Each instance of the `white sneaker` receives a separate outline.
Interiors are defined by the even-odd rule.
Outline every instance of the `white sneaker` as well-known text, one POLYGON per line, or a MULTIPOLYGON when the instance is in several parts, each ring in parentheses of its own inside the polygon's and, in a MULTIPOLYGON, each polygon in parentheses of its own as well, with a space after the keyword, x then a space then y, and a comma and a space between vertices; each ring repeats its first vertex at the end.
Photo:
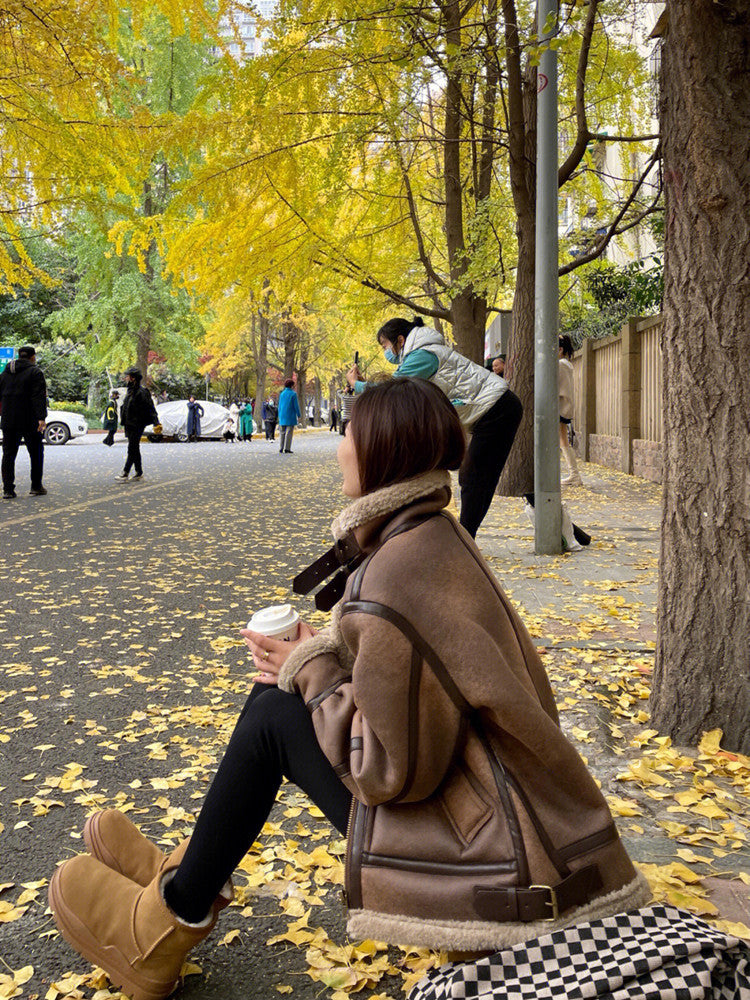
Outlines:
POLYGON ((116 481, 117 480, 124 481, 128 479, 130 474, 123 472, 119 474, 115 476, 116 481))
POLYGON ((561 480, 561 487, 570 486, 583 486, 583 482, 579 474, 571 474, 561 480))

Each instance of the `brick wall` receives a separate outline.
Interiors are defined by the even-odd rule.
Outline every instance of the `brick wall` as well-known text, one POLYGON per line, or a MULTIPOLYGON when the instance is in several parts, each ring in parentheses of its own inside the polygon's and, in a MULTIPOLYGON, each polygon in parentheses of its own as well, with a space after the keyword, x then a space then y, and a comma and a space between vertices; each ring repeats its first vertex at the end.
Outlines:
POLYGON ((621 466, 621 437, 599 434, 590 434, 589 439, 589 461, 619 470, 621 466))
POLYGON ((633 442, 633 474, 658 483, 662 482, 662 454, 661 443, 636 438, 633 442))

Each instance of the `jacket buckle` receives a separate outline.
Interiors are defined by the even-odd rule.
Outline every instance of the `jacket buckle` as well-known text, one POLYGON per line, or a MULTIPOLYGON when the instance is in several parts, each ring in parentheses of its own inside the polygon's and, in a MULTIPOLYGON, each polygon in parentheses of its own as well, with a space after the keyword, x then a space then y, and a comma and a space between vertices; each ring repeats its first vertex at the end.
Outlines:
POLYGON ((550 899, 544 901, 544 905, 550 907, 552 911, 552 915, 542 918, 542 922, 553 922, 559 918, 559 908, 557 896, 555 889, 552 886, 535 884, 529 886, 529 889, 543 889, 550 893, 550 899))

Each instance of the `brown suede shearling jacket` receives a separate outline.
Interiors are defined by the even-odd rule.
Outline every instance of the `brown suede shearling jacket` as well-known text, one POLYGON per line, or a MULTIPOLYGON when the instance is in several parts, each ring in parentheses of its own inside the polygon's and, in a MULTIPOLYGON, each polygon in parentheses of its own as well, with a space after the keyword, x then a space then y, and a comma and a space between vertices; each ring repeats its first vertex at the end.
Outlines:
POLYGON ((350 577, 330 627, 294 649, 278 680, 282 689, 299 692, 309 708, 321 748, 354 796, 347 837, 346 888, 350 934, 403 944, 466 950, 497 949, 562 926, 645 905, 651 894, 621 844, 607 804, 579 755, 561 732, 551 687, 530 636, 469 535, 443 509, 451 498, 447 473, 431 473, 362 497, 349 506, 333 525, 335 538, 353 531, 367 558, 350 577))

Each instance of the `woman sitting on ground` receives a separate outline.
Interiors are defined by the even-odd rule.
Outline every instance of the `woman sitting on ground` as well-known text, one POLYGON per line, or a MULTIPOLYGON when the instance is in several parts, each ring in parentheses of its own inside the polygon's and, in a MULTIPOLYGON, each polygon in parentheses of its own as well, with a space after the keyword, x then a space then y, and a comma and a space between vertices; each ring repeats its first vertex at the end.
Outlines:
POLYGON ((602 793, 561 730, 549 682, 531 639, 471 538, 445 510, 450 498, 449 471, 460 467, 466 442, 455 410, 440 389, 421 379, 393 379, 359 395, 338 451, 344 494, 353 501, 333 522, 334 550, 350 575, 329 627, 317 633, 302 623, 298 642, 284 642, 243 630, 259 673, 188 841, 166 857, 115 809, 94 815, 87 822, 83 838, 92 856, 76 856, 56 870, 49 889, 50 905, 63 936, 130 996, 155 1000, 170 993, 188 950, 208 935, 229 898, 228 880, 267 820, 284 776, 299 786, 347 839, 346 888, 351 936, 433 948, 491 951, 565 925, 641 906, 651 895, 624 851, 602 793))

